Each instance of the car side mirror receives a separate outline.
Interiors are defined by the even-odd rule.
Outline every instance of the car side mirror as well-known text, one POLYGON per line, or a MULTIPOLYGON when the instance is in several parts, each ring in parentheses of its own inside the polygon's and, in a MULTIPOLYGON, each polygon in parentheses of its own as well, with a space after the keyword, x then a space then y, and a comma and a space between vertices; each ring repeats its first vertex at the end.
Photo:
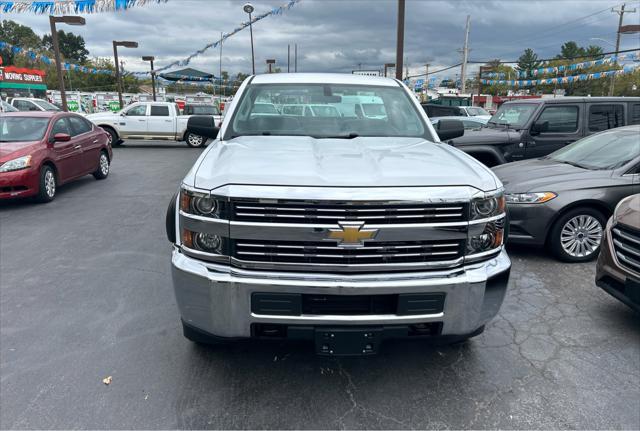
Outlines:
POLYGON ((215 124, 215 119, 211 116, 199 115, 189 117, 187 124, 187 131, 196 135, 214 139, 218 136, 219 128, 215 124))
POLYGON ((447 141, 464 135, 464 126, 461 120, 445 119, 441 119, 437 125, 436 130, 441 141, 447 141))
POLYGON ((63 133, 56 133, 53 139, 54 143, 57 142, 67 142, 71 140, 71 136, 69 134, 63 133))
POLYGON ((121 111, 120 114, 120 116, 124 116, 123 117, 127 116, 127 115, 125 111, 121 111))
POLYGON ((530 130, 530 134, 534 136, 548 131, 549 127, 549 122, 547 121, 543 121, 545 122, 538 123, 534 122, 531 126, 530 130))

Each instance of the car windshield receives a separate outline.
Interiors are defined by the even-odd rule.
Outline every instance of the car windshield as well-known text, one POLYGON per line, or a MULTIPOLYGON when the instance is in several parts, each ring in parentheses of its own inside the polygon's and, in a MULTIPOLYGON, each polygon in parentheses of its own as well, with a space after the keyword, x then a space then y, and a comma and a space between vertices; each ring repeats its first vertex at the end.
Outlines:
POLYGON ((0 142, 24 142, 41 140, 44 136, 49 120, 48 118, 9 116, 0 117, 0 142))
POLYGON ((467 111, 470 116, 491 115, 487 111, 480 107, 469 107, 468 106, 467 111))
POLYGON ((54 105, 46 101, 42 100, 33 100, 33 102, 42 108, 47 111, 61 111, 61 109, 54 105))
POLYGON ((250 84, 244 92, 227 130, 225 139, 246 135, 271 135, 310 136, 316 138, 354 138, 359 136, 382 137, 422 137, 429 140, 433 139, 428 132, 422 117, 407 93, 399 86, 348 85, 336 84, 250 84), (293 100, 307 106, 311 111, 311 115, 302 115, 296 110, 284 104, 293 100), (366 97, 380 101, 370 114, 364 112, 361 99, 366 97))
POLYGON ((3 101, 0 101, 0 112, 18 112, 18 109, 15 108, 7 103, 3 101))
POLYGON ((635 127, 634 128, 623 130, 613 130, 589 136, 563 148, 547 156, 550 159, 557 162, 565 163, 586 169, 595 170, 609 170, 618 168, 623 166, 640 155, 640 146, 638 139, 639 128, 635 127))
POLYGON ((529 104, 503 104, 491 118, 488 123, 490 125, 506 125, 515 128, 523 128, 538 106, 537 104, 531 103, 529 104))

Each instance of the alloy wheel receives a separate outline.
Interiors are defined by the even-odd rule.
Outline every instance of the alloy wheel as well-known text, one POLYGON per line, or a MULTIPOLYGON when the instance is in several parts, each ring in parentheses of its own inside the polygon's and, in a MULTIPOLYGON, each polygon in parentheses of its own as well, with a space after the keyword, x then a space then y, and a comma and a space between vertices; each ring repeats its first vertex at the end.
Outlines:
POLYGON ((107 157, 103 152, 100 157, 100 170, 102 174, 106 176, 108 174, 109 170, 109 161, 107 157))
POLYGON ((51 198, 55 195, 56 189, 56 184, 55 177, 52 171, 51 170, 47 170, 45 174, 44 182, 45 188, 46 193, 49 198, 51 198))
POLYGON ((190 134, 188 138, 189 142, 190 145, 195 146, 201 146, 203 143, 204 139, 202 136, 190 134))
POLYGON ((603 227, 598 219, 590 215, 579 215, 568 220, 562 228, 560 241, 563 249, 569 256, 576 257, 586 257, 591 255, 599 248, 602 239, 603 227))

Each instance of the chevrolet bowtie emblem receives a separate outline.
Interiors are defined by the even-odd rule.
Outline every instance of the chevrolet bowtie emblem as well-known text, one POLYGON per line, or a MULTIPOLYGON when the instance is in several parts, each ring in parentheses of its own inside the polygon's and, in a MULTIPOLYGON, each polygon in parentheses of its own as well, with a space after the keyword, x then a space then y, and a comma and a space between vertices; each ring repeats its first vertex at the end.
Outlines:
POLYGON ((349 248, 353 248, 362 247, 365 240, 370 240, 374 238, 378 232, 378 229, 364 229, 363 227, 365 223, 361 221, 341 221, 337 223, 340 225, 340 229, 329 229, 329 236, 326 240, 338 240, 338 247, 349 248))

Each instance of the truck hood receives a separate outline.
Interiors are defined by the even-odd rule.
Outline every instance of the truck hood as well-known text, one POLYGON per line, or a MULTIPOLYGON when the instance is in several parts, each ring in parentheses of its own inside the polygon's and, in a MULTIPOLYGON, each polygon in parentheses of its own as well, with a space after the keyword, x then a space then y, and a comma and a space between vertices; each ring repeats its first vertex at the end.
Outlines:
POLYGON ((466 130, 463 136, 452 140, 453 144, 457 146, 484 144, 504 144, 520 141, 520 134, 517 130, 504 128, 482 128, 475 130, 466 130))
POLYGON ((226 142, 214 141, 198 161, 184 182, 203 189, 213 189, 229 184, 312 186, 380 187, 387 186, 441 186, 468 185, 484 191, 497 189, 499 183, 489 169, 461 151, 445 144, 437 144, 418 138, 381 138, 361 137, 353 139, 317 139, 310 137, 272 136, 242 136, 226 142))
POLYGON ((543 158, 509 163, 494 167, 493 170, 504 185, 506 193, 551 192, 585 187, 591 185, 593 181, 605 180, 611 177, 612 172, 608 170, 589 170, 543 158))

